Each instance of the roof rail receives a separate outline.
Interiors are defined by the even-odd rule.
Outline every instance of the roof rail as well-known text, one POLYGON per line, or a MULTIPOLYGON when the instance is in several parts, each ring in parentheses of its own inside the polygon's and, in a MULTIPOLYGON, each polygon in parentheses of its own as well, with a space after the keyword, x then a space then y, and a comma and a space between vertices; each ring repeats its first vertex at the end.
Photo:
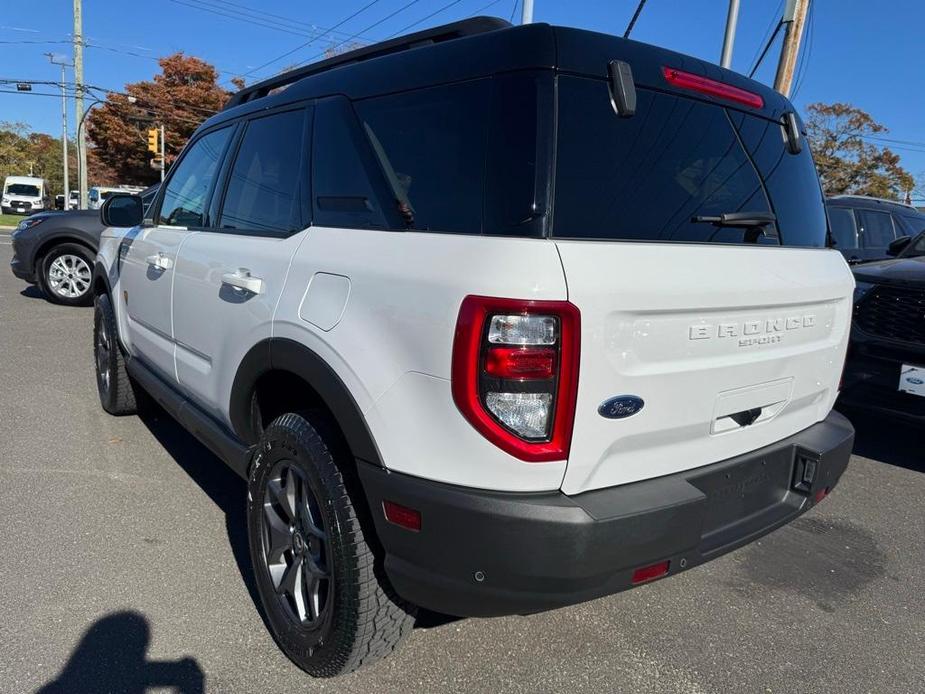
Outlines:
POLYGON ((829 199, 859 199, 870 200, 878 202, 899 205, 910 209, 917 210, 915 206, 901 201, 883 198, 879 197, 856 194, 838 194, 840 195, 829 196, 829 199))
POLYGON ((356 63, 430 44, 434 44, 511 27, 510 23, 500 18, 480 16, 428 29, 370 45, 287 71, 240 90, 231 96, 223 110, 267 96, 274 90, 280 89, 311 75, 317 74, 349 64, 356 63))

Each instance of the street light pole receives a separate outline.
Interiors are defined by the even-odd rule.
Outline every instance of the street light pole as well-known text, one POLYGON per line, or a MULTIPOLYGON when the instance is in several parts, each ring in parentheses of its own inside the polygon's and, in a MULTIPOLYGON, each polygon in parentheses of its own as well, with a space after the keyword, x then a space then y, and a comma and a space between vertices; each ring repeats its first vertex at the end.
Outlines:
POLYGON ((165 128, 163 124, 160 127, 160 155, 161 163, 160 174, 161 182, 163 183, 165 175, 166 162, 165 161, 165 128))
POLYGON ((725 68, 731 68, 733 48, 737 26, 740 0, 730 0, 728 13, 721 56, 721 66, 725 68))
POLYGON ((62 120, 62 141, 63 163, 63 189, 64 201, 62 209, 66 211, 69 207, 69 173, 68 150, 67 106, 66 85, 66 67, 70 64, 65 61, 56 60, 56 56, 52 53, 46 53, 47 56, 52 64, 60 65, 61 69, 62 120))
POLYGON ((522 0, 522 13, 521 24, 529 24, 533 22, 533 6, 534 4, 533 0, 522 0))

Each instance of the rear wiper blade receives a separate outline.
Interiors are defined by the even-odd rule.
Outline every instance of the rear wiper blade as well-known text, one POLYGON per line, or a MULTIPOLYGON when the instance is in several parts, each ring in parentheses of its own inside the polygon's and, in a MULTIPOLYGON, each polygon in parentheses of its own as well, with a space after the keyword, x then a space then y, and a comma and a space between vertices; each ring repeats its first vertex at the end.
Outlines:
POLYGON ((768 226, 776 222, 776 217, 773 213, 765 212, 736 212, 734 213, 725 213, 718 215, 696 215, 691 218, 692 223, 709 223, 719 227, 735 227, 758 228, 768 226))

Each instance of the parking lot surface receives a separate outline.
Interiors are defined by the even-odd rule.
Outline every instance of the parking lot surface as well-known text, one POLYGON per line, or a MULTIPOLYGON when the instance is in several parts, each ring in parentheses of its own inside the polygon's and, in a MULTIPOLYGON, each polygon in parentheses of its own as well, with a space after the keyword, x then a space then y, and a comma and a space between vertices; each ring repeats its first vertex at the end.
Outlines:
POLYGON ((251 582, 244 524, 244 483, 163 413, 113 419, 98 406, 92 361, 92 310, 53 306, 9 273, 9 232, 0 232, 0 585, 0 692, 100 692, 117 691, 248 692, 317 691, 344 692, 473 691, 498 692, 925 692, 925 464, 921 429, 849 412, 859 431, 856 453, 840 487, 816 509, 759 542, 684 574, 615 596, 545 614, 489 620, 427 620, 391 659, 339 680, 311 680, 281 655, 264 627, 251 582))

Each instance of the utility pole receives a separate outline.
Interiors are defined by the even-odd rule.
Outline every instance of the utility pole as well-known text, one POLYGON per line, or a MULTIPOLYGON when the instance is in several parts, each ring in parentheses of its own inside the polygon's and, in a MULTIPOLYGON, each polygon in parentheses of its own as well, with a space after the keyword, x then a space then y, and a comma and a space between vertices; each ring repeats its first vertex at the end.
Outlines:
POLYGON ((71 65, 59 57, 52 53, 45 53, 52 64, 56 64, 61 66, 61 82, 62 108, 62 139, 63 161, 63 193, 64 197, 63 210, 66 211, 69 209, 69 173, 68 150, 67 106, 66 85, 66 67, 71 65))
POLYGON ((161 182, 163 183, 165 175, 166 162, 165 161, 165 128, 163 124, 160 127, 160 155, 161 163, 160 174, 161 182))
POLYGON ((522 13, 521 24, 529 24, 533 22, 533 7, 534 3, 533 0, 522 0, 522 13))
POLYGON ((77 131, 77 142, 78 184, 79 196, 78 205, 79 209, 87 209, 87 159, 85 130, 83 126, 84 116, 84 90, 83 57, 82 10, 82 0, 73 0, 73 18, 74 22, 73 37, 75 96, 75 117, 79 125, 77 131))
POLYGON ((787 0, 785 10, 782 21, 786 26, 781 52, 774 83, 774 88, 783 95, 789 97, 799 53, 800 45, 809 6, 810 0, 787 0))
POLYGON ((737 26, 740 0, 730 0, 728 13, 721 56, 721 66, 725 68, 731 68, 733 48, 737 26))

